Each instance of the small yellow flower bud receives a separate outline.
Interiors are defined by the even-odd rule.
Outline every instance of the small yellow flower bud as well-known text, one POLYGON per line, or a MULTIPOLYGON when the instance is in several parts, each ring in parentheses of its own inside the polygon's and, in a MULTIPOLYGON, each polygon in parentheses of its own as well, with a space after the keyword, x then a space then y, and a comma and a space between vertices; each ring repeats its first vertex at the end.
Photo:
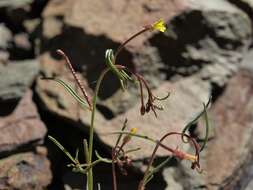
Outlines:
POLYGON ((132 128, 130 131, 131 134, 136 134, 137 130, 137 128, 132 128))
POLYGON ((165 32, 166 28, 165 24, 163 19, 161 19, 159 20, 153 24, 152 23, 152 28, 153 30, 157 30, 161 32, 165 32))
POLYGON ((126 135, 123 140, 123 145, 124 145, 130 141, 131 139, 131 135, 132 135, 136 134, 137 130, 137 128, 131 128, 130 133, 131 134, 126 135))

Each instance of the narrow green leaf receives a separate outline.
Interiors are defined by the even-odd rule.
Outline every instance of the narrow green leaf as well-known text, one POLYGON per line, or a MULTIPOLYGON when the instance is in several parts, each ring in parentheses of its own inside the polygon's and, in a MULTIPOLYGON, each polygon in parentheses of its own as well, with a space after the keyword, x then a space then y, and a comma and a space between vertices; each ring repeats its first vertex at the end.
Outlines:
POLYGON ((169 157, 167 158, 161 163, 152 170, 152 172, 153 174, 157 172, 167 164, 172 158, 173 157, 169 157))
POLYGON ((146 185, 150 180, 151 182, 151 179, 155 176, 151 174, 152 175, 148 175, 148 177, 144 180, 144 184, 146 187, 146 185))
POLYGON ((141 148, 139 146, 138 148, 126 150, 125 153, 126 154, 134 152, 141 150, 141 148))
POLYGON ((76 163, 76 161, 66 149, 54 138, 52 136, 48 136, 49 139, 61 150, 62 150, 65 155, 74 163, 76 163))
POLYGON ((112 160, 105 158, 101 157, 95 149, 95 154, 100 161, 107 163, 112 163, 112 160))
POLYGON ((46 77, 48 78, 41 78, 44 80, 51 80, 56 82, 64 87, 70 95, 76 99, 82 108, 87 109, 89 109, 89 107, 84 99, 79 96, 72 87, 71 87, 62 80, 61 79, 46 77))
POLYGON ((199 119, 204 113, 205 112, 205 108, 206 108, 210 105, 212 97, 211 99, 211 97, 210 95, 208 102, 206 104, 204 109, 195 116, 197 117, 193 117, 195 118, 187 124, 182 131, 182 135, 181 137, 183 142, 189 142, 184 139, 184 135, 189 128, 193 125, 196 124, 196 123, 199 119))
POLYGON ((114 61, 114 57, 113 50, 111 49, 107 49, 105 53, 105 62, 108 68, 110 68, 110 69, 117 77, 119 79, 122 90, 126 89, 125 88, 124 82, 129 78, 131 78, 124 72, 122 73, 115 65, 113 62, 114 61))
POLYGON ((77 149, 76 152, 75 156, 75 160, 78 160, 79 154, 79 149, 77 149))
POLYGON ((206 131, 205 134, 205 138, 203 143, 200 149, 201 152, 205 147, 208 141, 209 131, 209 126, 210 128, 209 124, 209 120, 207 112, 206 108, 207 110, 207 108, 205 104, 203 104, 204 108, 204 112, 205 124, 206 131))
POLYGON ((159 165, 155 167, 149 172, 147 176, 145 176, 144 181, 145 186, 153 177, 155 173, 156 173, 164 167, 172 158, 173 157, 169 157, 167 158, 161 163, 159 165))
POLYGON ((88 144, 86 139, 84 139, 83 142, 84 150, 86 162, 88 162, 89 157, 88 144))

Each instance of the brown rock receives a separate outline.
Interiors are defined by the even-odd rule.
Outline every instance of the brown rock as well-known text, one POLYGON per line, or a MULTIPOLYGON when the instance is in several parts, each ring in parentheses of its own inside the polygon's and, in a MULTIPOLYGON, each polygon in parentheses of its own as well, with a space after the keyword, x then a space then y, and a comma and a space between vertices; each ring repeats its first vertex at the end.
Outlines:
POLYGON ((43 36, 50 39, 56 36, 61 34, 62 30, 62 27, 63 23, 58 19, 54 17, 50 17, 44 21, 43 24, 43 36))
MULTIPOLYGON (((110 2, 109 4, 101 0, 95 0, 97 1, 90 0, 82 1, 78 0, 73 3, 73 1, 67 0, 63 1, 53 0, 48 5, 44 11, 43 16, 46 17, 63 15, 66 23, 72 26, 80 27, 84 30, 89 34, 100 36, 105 35, 114 41, 120 42, 126 39, 129 35, 136 31, 136 26, 142 26, 146 24, 145 22, 152 22, 162 17, 166 20, 170 18, 180 11, 180 10, 184 9, 186 5, 184 0, 176 1, 168 1, 164 0, 154 1, 148 2, 144 0, 134 1, 119 1, 115 0, 110 2)), ((142 41, 143 43, 143 37, 141 41, 138 40, 133 43, 136 43, 142 41)))
POLYGON ((50 163, 44 155, 37 154, 30 152, 22 153, 16 154, 0 160, 0 190, 10 189, 25 190, 23 189, 30 190, 42 190, 46 188, 51 182, 52 176, 50 169, 50 163))
MULTIPOLYGON (((137 38, 126 47, 119 57, 118 62, 131 68, 144 75, 149 81, 152 87, 158 87, 161 82, 167 79, 172 79, 177 80, 193 74, 197 74, 199 79, 204 79, 219 87, 223 87, 232 75, 237 72, 243 53, 248 47, 250 43, 252 34, 250 19, 244 12, 237 8, 227 1, 223 0, 213 0, 209 2, 187 0, 169 1, 164 0, 154 1, 148 1, 143 0, 135 1, 113 1, 109 4, 101 0, 91 0, 61 1, 55 0, 49 2, 43 13, 44 23, 50 23, 53 17, 60 17, 63 23, 63 27, 59 24, 53 25, 52 34, 52 38, 43 40, 42 49, 53 52, 58 48, 64 49, 70 57, 76 67, 87 79, 90 86, 97 79, 99 74, 104 67, 104 57, 105 49, 110 48, 116 49, 123 41, 136 32, 144 25, 163 17, 168 24, 168 29, 166 33, 162 34, 154 32, 145 34, 137 38), (57 32, 62 27, 62 33, 56 36, 57 32)), ((135 104, 131 102, 124 102, 125 106, 119 103, 115 106, 117 110, 110 105, 111 102, 118 102, 117 97, 119 86, 115 78, 109 76, 104 82, 100 97, 107 101, 106 107, 115 114, 122 113, 121 108, 128 109, 135 104)), ((45 27, 42 32, 50 31, 51 27, 45 25, 45 27)))
POLYGON ((21 147, 30 143, 37 143, 42 141, 47 131, 45 126, 42 121, 41 121, 36 108, 32 100, 32 92, 28 91, 25 95, 20 101, 14 111, 8 116, 0 117, 0 153, 3 152, 16 150, 17 148, 21 147))
POLYGON ((29 42, 29 38, 27 34, 25 33, 20 33, 15 35, 14 34, 14 38, 13 40, 16 47, 22 49, 27 50, 31 50, 32 46, 31 48, 31 43, 29 42))
POLYGON ((205 169, 206 173, 206 182, 210 185, 210 189, 216 189, 223 186, 224 189, 237 189, 239 188, 238 184, 243 183, 241 182, 247 178, 243 174, 247 169, 252 159, 252 141, 253 127, 252 123, 253 113, 253 76, 251 71, 241 70, 229 83, 222 97, 216 102, 212 108, 211 114, 212 114, 215 122, 216 136, 214 140, 209 142, 206 155, 206 165, 205 169))
MULTIPOLYGON (((63 22, 65 25, 61 34, 53 38, 44 41, 42 49, 55 51, 55 48, 63 48, 73 60, 74 64, 86 72, 93 75, 88 78, 89 82, 96 80, 97 73, 100 73, 101 69, 104 65, 104 57, 105 49, 110 48, 115 48, 121 43, 147 24, 152 23, 161 17, 168 20, 185 8, 184 0, 176 1, 170 1, 162 0, 151 2, 147 2, 143 0, 139 1, 113 1, 108 4, 101 0, 93 1, 89 0, 83 1, 78 0, 74 1, 59 1, 55 0, 49 2, 43 13, 44 23, 50 23, 46 20, 52 20, 52 17, 63 16, 63 22)), ((144 43, 152 33, 147 33, 144 35, 140 36, 131 42, 131 46, 128 46, 127 51, 123 51, 119 59, 119 63, 134 67, 142 64, 143 67, 137 68, 144 73, 149 73, 153 78, 149 77, 151 82, 158 83, 153 80, 154 76, 160 78, 158 71, 161 66, 161 60, 156 56, 159 54, 157 50, 149 46, 144 46, 144 43), (156 64, 148 62, 153 60, 160 61, 156 64), (136 55, 136 53, 140 53, 140 56, 136 55)), ((50 25, 43 27, 43 33, 50 30, 57 31, 60 27, 59 23, 47 29, 50 25), (52 27, 57 28, 52 30, 52 27)), ((109 89, 110 85, 105 88, 109 89)))

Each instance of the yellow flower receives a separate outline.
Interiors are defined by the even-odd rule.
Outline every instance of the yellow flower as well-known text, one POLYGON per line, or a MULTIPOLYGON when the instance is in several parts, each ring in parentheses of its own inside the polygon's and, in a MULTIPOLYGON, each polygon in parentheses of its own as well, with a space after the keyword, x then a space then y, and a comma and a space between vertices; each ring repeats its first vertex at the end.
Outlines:
POLYGON ((127 143, 131 140, 131 136, 136 134, 137 130, 137 128, 131 128, 130 133, 125 136, 123 140, 123 145, 125 145, 127 143))
POLYGON ((153 24, 152 23, 152 28, 153 30, 157 30, 161 32, 165 32, 166 28, 165 24, 163 19, 161 19, 159 20, 153 24))
POLYGON ((136 134, 137 130, 137 128, 131 128, 130 133, 132 134, 136 134))

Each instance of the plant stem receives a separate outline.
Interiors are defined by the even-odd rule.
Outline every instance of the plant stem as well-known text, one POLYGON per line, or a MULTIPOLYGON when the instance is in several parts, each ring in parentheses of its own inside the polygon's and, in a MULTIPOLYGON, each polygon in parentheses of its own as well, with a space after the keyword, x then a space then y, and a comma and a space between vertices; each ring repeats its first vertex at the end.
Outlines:
MULTIPOLYGON (((96 106, 97 98, 101 83, 105 75, 110 69, 109 68, 105 68, 100 75, 96 84, 94 97, 93 98, 92 110, 91 121, 89 135, 89 149, 88 164, 89 166, 92 162, 92 156, 93 146, 94 128, 94 123, 96 110, 96 106)), ((87 175, 87 189, 89 190, 93 190, 93 174, 92 167, 91 167, 88 172, 87 175)))
POLYGON ((120 45, 116 51, 114 58, 114 65, 116 61, 116 59, 118 55, 125 46, 125 45, 138 36, 143 33, 149 30, 150 30, 150 26, 147 26, 145 27, 141 30, 133 35, 120 45))

